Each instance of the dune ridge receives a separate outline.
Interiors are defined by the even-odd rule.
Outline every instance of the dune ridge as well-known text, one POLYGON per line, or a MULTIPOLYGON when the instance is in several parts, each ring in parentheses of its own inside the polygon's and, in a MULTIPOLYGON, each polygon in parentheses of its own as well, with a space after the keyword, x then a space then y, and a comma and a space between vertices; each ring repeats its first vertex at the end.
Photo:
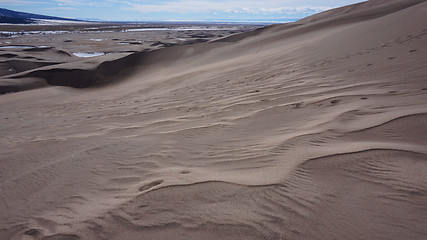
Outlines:
POLYGON ((5 239, 263 239, 422 239, 426 237, 427 193, 427 104, 427 1, 386 1, 372 0, 366 2, 325 12, 294 23, 274 26, 212 42, 169 47, 155 51, 102 57, 93 64, 83 61, 18 73, 17 78, 36 77, 51 80, 53 84, 80 87, 95 86, 76 90, 58 87, 41 88, 0 97, 1 127, 4 137, 0 139, 1 173, 0 238, 5 239))

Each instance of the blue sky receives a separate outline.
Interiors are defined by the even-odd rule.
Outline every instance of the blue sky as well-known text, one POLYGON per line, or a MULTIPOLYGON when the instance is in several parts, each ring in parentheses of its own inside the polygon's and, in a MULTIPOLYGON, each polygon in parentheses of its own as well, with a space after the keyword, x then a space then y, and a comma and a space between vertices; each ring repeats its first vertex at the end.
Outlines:
POLYGON ((0 0, 0 7, 14 10, 61 17, 84 19, 98 19, 112 21, 136 21, 179 20, 195 21, 199 20, 208 21, 270 21, 285 22, 294 20, 336 7, 361 2, 360 0, 325 0, 321 1, 307 0, 266 0, 262 1, 251 0, 247 1, 239 0, 203 0, 199 1, 195 0, 0 0))

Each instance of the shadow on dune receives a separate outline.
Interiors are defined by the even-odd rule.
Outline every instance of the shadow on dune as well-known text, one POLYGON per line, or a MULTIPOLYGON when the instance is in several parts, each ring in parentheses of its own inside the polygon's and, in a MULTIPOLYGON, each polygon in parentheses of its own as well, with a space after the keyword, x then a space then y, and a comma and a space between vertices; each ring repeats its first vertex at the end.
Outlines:
POLYGON ((35 69, 26 71, 12 75, 7 76, 0 87, 0 93, 5 93, 23 91, 49 86, 64 86, 76 88, 83 88, 99 86, 103 86, 118 80, 117 76, 123 76, 125 72, 139 64, 143 54, 140 52, 121 58, 110 61, 106 61, 98 63, 87 63, 85 67, 78 63, 69 63, 57 65, 45 66, 35 69))
POLYGON ((18 73, 13 75, 5 76, 9 83, 0 85, 0 93, 15 92, 29 90, 50 85, 55 86, 65 86, 75 88, 102 87, 125 80, 127 76, 133 74, 135 70, 155 64, 162 65, 180 61, 181 59, 190 57, 201 54, 214 48, 219 44, 232 44, 260 33, 266 28, 261 28, 254 31, 232 35, 228 37, 206 42, 206 40, 195 40, 179 45, 168 45, 163 48, 152 51, 145 50, 127 55, 127 56, 115 58, 113 57, 107 60, 105 58, 93 59, 89 62, 76 62, 47 66, 41 66, 38 68, 18 73), (47 84, 40 84, 40 81, 45 81, 47 84))

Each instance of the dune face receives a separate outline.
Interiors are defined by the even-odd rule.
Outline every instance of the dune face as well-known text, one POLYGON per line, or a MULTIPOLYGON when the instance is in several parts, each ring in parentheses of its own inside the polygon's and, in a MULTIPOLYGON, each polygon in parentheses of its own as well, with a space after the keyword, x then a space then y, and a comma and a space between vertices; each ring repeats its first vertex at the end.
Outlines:
POLYGON ((123 74, 143 57, 144 53, 170 46, 191 44, 201 42, 206 42, 243 32, 247 32, 264 26, 262 25, 232 24, 216 24, 172 23, 168 24, 156 23, 69 23, 58 25, 0 25, 0 94, 23 91, 44 87, 49 85, 74 87, 75 88, 94 87, 108 83, 117 79, 124 79, 123 74), (105 75, 107 68, 109 74, 105 75))
POLYGON ((1 109, 0 170, 0 239, 294 239, 426 239, 427 233, 427 1, 376 0, 329 11, 294 23, 272 26, 257 31, 210 42, 168 47, 156 51, 127 54, 120 57, 102 56, 103 62, 88 66, 86 59, 74 64, 74 72, 57 72, 68 67, 47 66, 15 75, 15 80, 34 78, 45 80, 87 83, 80 71, 89 71, 96 80, 90 88, 47 87, 0 96, 1 109))

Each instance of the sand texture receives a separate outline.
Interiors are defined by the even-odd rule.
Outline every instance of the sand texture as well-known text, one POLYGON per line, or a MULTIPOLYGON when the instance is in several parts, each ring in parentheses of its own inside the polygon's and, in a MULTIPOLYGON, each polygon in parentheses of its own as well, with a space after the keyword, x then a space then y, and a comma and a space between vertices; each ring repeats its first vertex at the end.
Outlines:
POLYGON ((98 84, 105 83, 111 75, 115 75, 125 67, 134 65, 134 55, 131 61, 125 61, 126 57, 132 54, 139 55, 143 52, 151 51, 175 45, 184 45, 202 42, 206 42, 257 29, 263 25, 235 24, 210 24, 172 23, 168 24, 160 23, 122 23, 84 23, 67 25, 0 25, 0 93, 2 94, 44 87, 49 85, 70 86, 79 88, 88 87, 96 81, 98 84), (111 61, 117 61, 113 64, 107 64, 111 61))
POLYGON ((3 77, 0 82, 12 83, 30 81, 43 85, 67 85, 81 88, 50 86, 0 96, 0 213, 0 239, 74 240, 85 239, 131 240, 136 239, 382 239, 427 239, 427 2, 420 0, 372 0, 367 2, 329 11, 292 23, 271 26, 252 32, 208 42, 167 47, 154 51, 141 51, 120 56, 116 54, 40 67, 3 77))

